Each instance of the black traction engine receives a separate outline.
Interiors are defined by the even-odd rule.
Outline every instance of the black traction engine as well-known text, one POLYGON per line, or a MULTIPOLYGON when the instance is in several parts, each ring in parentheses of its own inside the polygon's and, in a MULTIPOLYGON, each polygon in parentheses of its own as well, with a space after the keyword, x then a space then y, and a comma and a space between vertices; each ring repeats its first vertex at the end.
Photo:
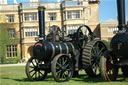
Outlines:
POLYGON ((105 52, 104 54, 105 55, 101 57, 100 62, 101 73, 103 78, 107 81, 113 81, 117 79, 118 73, 119 68, 121 67, 121 69, 125 77, 128 77, 128 30, 126 29, 125 14, 125 0, 117 0, 118 17, 118 24, 119 22, 118 26, 119 30, 117 33, 112 39, 110 44, 111 50, 105 52))
MULTIPOLYGON (((28 61, 26 65, 26 74, 29 79, 30 80, 35 81, 44 80, 46 77, 48 73, 52 72, 52 74, 54 78, 57 82, 62 82, 67 81, 71 79, 73 75, 77 74, 78 71, 82 69, 86 71, 86 72, 89 77, 93 77, 99 74, 99 64, 100 58, 107 49, 103 42, 94 38, 94 36, 91 30, 88 26, 84 25, 79 27, 77 31, 74 33, 64 37, 65 36, 58 36, 59 33, 58 32, 54 30, 58 30, 58 27, 56 27, 57 29, 54 29, 46 38, 45 35, 45 12, 45 8, 40 6, 38 7, 39 21, 39 36, 38 41, 33 47, 33 55, 28 61), (58 38, 56 40, 56 36, 57 34, 58 38)), ((62 35, 63 33, 65 31, 62 31, 62 35)), ((53 26, 54 28, 55 28, 55 26, 53 26)))

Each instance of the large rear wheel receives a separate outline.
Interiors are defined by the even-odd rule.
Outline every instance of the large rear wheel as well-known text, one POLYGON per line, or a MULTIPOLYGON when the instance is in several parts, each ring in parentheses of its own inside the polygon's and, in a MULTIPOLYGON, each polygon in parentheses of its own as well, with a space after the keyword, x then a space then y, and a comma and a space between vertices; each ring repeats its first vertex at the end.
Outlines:
POLYGON ((107 49, 103 42, 98 40, 93 40, 89 42, 88 42, 83 50, 82 59, 83 70, 84 68, 86 72, 89 77, 94 77, 100 74, 100 70, 99 66, 100 58, 104 53, 107 49))

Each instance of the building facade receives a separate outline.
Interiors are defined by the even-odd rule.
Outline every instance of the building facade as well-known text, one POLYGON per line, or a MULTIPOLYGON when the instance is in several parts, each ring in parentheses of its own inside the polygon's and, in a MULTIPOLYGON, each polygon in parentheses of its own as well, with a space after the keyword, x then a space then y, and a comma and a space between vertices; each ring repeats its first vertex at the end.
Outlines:
MULTIPOLYGON (((76 31, 80 25, 88 25, 91 29, 93 31, 96 33, 97 37, 99 37, 99 34, 98 34, 100 30, 99 25, 99 6, 100 0, 65 0, 62 2, 59 0, 55 3, 39 2, 41 3, 36 2, 39 0, 30 0, 31 2, 16 4, 16 0, 14 0, 15 4, 11 5, 7 5, 3 4, 0 5, 0 15, 1 17, 0 24, 4 23, 8 23, 7 18, 8 20, 8 15, 10 16, 9 18, 10 22, 12 17, 15 20, 10 24, 15 24, 14 22, 18 22, 16 23, 20 26, 16 28, 19 31, 15 33, 19 33, 20 38, 20 42, 16 44, 20 45, 19 46, 22 59, 24 59, 26 60, 32 56, 32 47, 36 41, 35 42, 35 37, 37 37, 39 33, 38 20, 38 11, 37 9, 39 5, 42 6, 44 6, 46 8, 45 13, 45 25, 46 35, 47 35, 49 31, 49 27, 53 25, 57 25, 58 27, 66 29, 65 30, 67 35, 72 33, 76 31), (5 18, 2 17, 4 16, 5 18), (14 10, 15 9, 17 10, 14 10)), ((7 52, 6 53, 7 55, 7 52)))
POLYGON ((19 20, 18 5, 13 5, 1 4, 0 7, 0 63, 15 63, 20 61, 21 60, 20 45, 20 33, 19 20))
MULTIPOLYGON (((112 38, 116 33, 119 29, 118 28, 118 22, 116 21, 109 21, 107 22, 101 23, 100 26, 100 36, 101 40, 103 40, 110 41, 112 38)), ((128 30, 128 20, 126 24, 127 24, 127 32, 128 30)))

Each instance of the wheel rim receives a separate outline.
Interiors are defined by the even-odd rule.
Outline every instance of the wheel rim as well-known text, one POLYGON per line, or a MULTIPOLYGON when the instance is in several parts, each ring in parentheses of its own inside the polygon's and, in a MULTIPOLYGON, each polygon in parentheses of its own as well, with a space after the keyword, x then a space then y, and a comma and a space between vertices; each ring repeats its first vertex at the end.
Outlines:
POLYGON ((45 64, 44 63, 43 61, 38 61, 40 60, 32 58, 27 62, 26 69, 26 73, 29 79, 33 81, 37 81, 44 80, 44 79, 47 75, 47 72, 41 69, 40 66, 41 64, 45 64))
POLYGON ((91 53, 92 58, 91 56, 92 69, 95 75, 99 75, 100 73, 100 67, 99 66, 100 58, 107 49, 106 47, 102 42, 98 41, 99 42, 96 42, 92 48, 91 53))
POLYGON ((115 81, 117 77, 118 73, 118 67, 114 66, 115 60, 114 62, 115 59, 111 57, 109 57, 108 59, 107 57, 106 64, 106 71, 105 69, 106 73, 106 76, 108 81, 115 81))
POLYGON ((56 81, 61 82, 62 82, 70 80, 71 76, 72 78, 73 70, 73 64, 71 62, 70 58, 66 56, 62 56, 58 58, 56 62, 55 73, 54 77, 56 81))
POLYGON ((79 47, 81 48, 85 47, 86 43, 90 41, 91 39, 92 41, 93 35, 91 30, 88 26, 84 25, 82 26, 80 26, 77 31, 77 38, 79 47))

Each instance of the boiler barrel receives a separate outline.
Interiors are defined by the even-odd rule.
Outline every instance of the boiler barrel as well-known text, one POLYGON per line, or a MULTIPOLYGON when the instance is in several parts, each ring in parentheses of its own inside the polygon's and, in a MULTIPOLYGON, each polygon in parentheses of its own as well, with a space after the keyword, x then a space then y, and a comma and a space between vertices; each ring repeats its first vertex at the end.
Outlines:
POLYGON ((42 60, 50 60, 51 59, 58 54, 67 54, 72 53, 70 54, 74 53, 75 49, 73 44, 71 42, 67 42, 63 43, 64 42, 60 43, 62 42, 53 42, 55 43, 49 42, 45 42, 39 43, 39 42, 35 44, 33 49, 34 57, 42 60))
POLYGON ((110 46, 111 45, 112 50, 114 53, 114 55, 120 58, 128 58, 128 51, 127 53, 128 49, 128 33, 118 33, 120 34, 116 34, 112 39, 111 42, 110 46))

